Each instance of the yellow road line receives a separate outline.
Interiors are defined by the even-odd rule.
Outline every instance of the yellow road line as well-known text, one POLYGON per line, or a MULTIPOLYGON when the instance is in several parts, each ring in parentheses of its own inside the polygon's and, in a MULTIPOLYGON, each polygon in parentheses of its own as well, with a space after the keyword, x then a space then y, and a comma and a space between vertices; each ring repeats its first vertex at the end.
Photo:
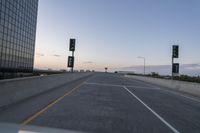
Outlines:
POLYGON ((50 108, 60 101, 64 98, 69 95, 74 91, 83 85, 85 82, 82 82, 82 83, 78 85, 68 92, 66 93, 62 96, 58 98, 49 104, 45 107, 39 111, 35 113, 30 117, 25 120, 21 123, 22 126, 26 125, 32 121, 43 113, 45 112, 50 108))

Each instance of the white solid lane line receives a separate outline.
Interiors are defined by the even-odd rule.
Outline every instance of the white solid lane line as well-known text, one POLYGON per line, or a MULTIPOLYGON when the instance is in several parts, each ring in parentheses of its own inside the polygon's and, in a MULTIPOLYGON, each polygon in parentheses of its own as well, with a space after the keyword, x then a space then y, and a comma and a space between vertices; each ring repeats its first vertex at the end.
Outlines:
POLYGON ((96 85, 105 86, 109 86, 118 87, 122 87, 122 85, 109 84, 99 83, 86 82, 85 83, 85 84, 92 85, 96 85))
MULTIPOLYGON (((86 82, 84 83, 90 85, 94 85, 109 86, 118 87, 122 87, 133 96, 141 103, 149 110, 160 120, 168 127, 175 133, 179 133, 179 131, 177 130, 172 126, 158 114, 153 110, 139 98, 134 94, 127 88, 128 86, 121 85, 108 84, 96 83, 86 82)), ((135 87, 133 86, 129 86, 130 87, 135 87)))
POLYGON ((138 97, 133 93, 125 86, 122 87, 134 97, 141 103, 150 111, 160 120, 168 127, 175 133, 179 133, 180 132, 176 129, 170 124, 165 120, 158 114, 146 104, 138 97))
MULTIPOLYGON (((92 85, 106 86, 119 87, 123 87, 124 85, 111 84, 99 83, 89 82, 85 82, 85 84, 92 85)), ((160 89, 158 88, 153 88, 141 86, 137 86, 136 86, 129 85, 125 87, 129 87, 140 88, 149 89, 160 89)))
POLYGON ((189 99, 196 102, 200 102, 200 100, 196 98, 191 97, 180 93, 181 92, 177 92, 170 90, 168 90, 164 88, 160 88, 149 84, 150 83, 145 83, 145 82, 132 79, 131 79, 127 77, 128 80, 133 81, 146 85, 148 85, 148 86, 156 88, 169 93, 183 97, 187 99, 189 99))
MULTIPOLYGON (((160 90, 160 88, 156 88, 154 87, 155 88, 151 87, 138 86, 131 86, 127 85, 129 86, 125 85, 126 87, 135 88, 141 89, 139 88, 145 89, 158 90, 160 90)), ((123 87, 123 86, 122 85, 122 87, 123 87)))
POLYGON ((124 78, 129 80, 130 81, 139 83, 145 86, 151 87, 154 88, 160 88, 156 86, 145 82, 133 79, 128 77, 124 77, 124 78))

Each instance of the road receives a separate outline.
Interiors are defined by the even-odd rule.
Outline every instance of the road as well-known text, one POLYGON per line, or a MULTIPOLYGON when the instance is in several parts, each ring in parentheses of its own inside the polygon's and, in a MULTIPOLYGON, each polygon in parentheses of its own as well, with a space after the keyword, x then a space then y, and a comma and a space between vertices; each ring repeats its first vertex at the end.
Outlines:
POLYGON ((180 132, 187 133, 194 133, 200 132, 200 103, 199 99, 195 99, 190 96, 176 92, 140 81, 127 78, 122 75, 105 73, 98 73, 89 77, 80 79, 59 87, 55 88, 52 90, 30 98, 9 106, 0 109, 0 122, 17 123, 22 125, 33 125, 56 128, 67 129, 78 131, 105 133, 131 133, 135 132, 140 133, 140 132, 157 133, 176 133, 180 132))

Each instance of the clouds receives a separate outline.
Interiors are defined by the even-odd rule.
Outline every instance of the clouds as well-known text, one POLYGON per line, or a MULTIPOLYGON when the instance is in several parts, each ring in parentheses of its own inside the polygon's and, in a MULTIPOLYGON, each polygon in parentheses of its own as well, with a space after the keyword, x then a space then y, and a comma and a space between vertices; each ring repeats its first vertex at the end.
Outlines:
POLYGON ((46 56, 44 54, 40 53, 36 53, 36 56, 41 56, 39 57, 46 56))
MULTIPOLYGON (((45 56, 45 54, 42 53, 36 53, 36 56, 41 57, 45 56)), ((61 55, 58 54, 49 55, 49 56, 54 56, 54 57, 61 57, 61 55)), ((48 55, 47 56, 48 56, 48 55)))
POLYGON ((83 64, 93 64, 93 62, 91 61, 84 61, 83 64))
POLYGON ((55 54, 51 56, 57 57, 60 57, 62 55, 55 54))
POLYGON ((199 70, 200 72, 200 64, 187 64, 183 66, 185 67, 183 68, 190 70, 199 70))

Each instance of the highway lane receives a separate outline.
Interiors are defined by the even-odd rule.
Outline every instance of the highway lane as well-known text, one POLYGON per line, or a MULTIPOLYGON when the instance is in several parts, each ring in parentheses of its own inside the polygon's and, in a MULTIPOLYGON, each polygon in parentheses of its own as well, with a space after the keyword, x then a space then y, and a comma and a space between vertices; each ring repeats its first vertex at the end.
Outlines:
POLYGON ((200 103, 199 101, 190 99, 186 94, 185 98, 183 94, 177 95, 176 93, 174 94, 167 91, 163 90, 163 88, 157 89, 151 89, 153 90, 142 88, 132 87, 128 87, 133 93, 139 97, 148 105, 149 105, 159 114, 167 121, 176 127, 181 132, 187 132, 185 133, 192 132, 200 132, 200 103))
POLYGON ((180 95, 176 95, 163 90, 164 89, 153 85, 126 78, 121 75, 115 74, 103 73, 101 74, 96 74, 93 76, 86 79, 82 79, 58 88, 52 91, 40 95, 1 110, 0 113, 0 121, 7 122, 22 123, 26 122, 25 124, 44 126, 90 132, 127 132, 125 133, 134 132, 177 132, 200 132, 200 103, 180 95), (69 94, 65 95, 66 93, 72 91, 70 90, 75 89, 69 94), (56 100, 59 96, 60 100, 56 100), (52 103, 52 101, 56 101, 52 103))
POLYGON ((43 108, 50 103, 56 99, 61 96, 65 93, 70 91, 71 90, 79 84, 80 84, 87 80, 90 76, 86 78, 85 77, 69 83, 59 86, 41 94, 33 97, 31 97, 28 99, 26 99, 15 104, 2 108, 0 108, 0 122, 16 123, 20 124, 24 120, 39 110, 43 108))

